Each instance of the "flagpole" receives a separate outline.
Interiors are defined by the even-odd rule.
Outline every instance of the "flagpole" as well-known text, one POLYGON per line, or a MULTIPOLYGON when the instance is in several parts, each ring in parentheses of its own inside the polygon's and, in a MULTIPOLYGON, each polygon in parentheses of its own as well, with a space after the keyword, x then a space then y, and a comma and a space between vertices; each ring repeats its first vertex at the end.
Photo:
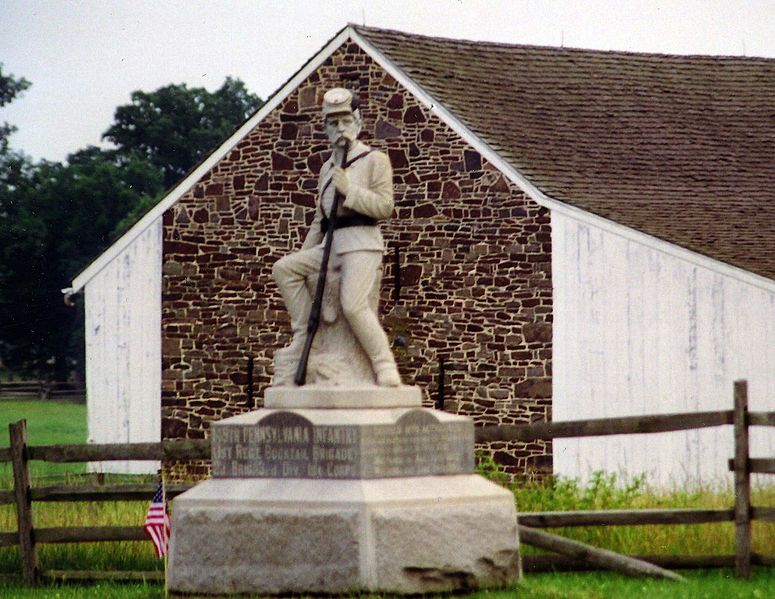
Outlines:
MULTIPOLYGON (((168 582, 168 565, 169 543, 169 539, 167 539, 167 550, 164 554, 164 597, 167 599, 169 595, 168 582)), ((163 504, 165 507, 165 513, 167 513, 167 509, 166 486, 165 482, 163 464, 161 464, 160 475, 161 475, 162 495, 163 504)))

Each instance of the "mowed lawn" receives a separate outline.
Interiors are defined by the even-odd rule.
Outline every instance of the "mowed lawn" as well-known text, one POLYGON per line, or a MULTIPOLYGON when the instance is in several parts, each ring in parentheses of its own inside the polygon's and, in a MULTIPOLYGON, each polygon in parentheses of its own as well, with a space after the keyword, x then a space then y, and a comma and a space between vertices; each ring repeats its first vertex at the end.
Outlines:
MULTIPOLYGON (((66 401, 38 400, 13 400, 0 398, 0 447, 9 447, 9 424, 22 419, 27 419, 28 445, 80 444, 86 443, 87 435, 86 406, 66 401)), ((60 464, 32 461, 30 465, 31 475, 35 482, 43 483, 48 478, 60 478, 69 474, 80 474, 86 471, 86 464, 60 464)), ((2 464, 0 471, 0 486, 7 489, 12 478, 11 464, 2 464)))
MULTIPOLYGON (((756 568, 750 581, 735 581, 731 571, 721 570, 685 572, 686 583, 666 582, 648 579, 633 579, 609 573, 573 573, 529 575, 520 584, 508 589, 479 591, 467 594, 425 595, 425 599, 600 599, 770 599, 775 596, 775 570, 756 568)), ((24 587, 16 583, 0 583, 0 597, 13 597, 17 599, 41 599, 46 598, 69 599, 163 599, 165 595, 162 584, 143 583, 121 584, 117 583, 73 584, 54 584, 33 589, 24 587)), ((349 599, 394 599, 396 595, 374 594, 352 594, 343 596, 349 599)), ((297 599, 311 597, 307 595, 292 595, 297 599)))

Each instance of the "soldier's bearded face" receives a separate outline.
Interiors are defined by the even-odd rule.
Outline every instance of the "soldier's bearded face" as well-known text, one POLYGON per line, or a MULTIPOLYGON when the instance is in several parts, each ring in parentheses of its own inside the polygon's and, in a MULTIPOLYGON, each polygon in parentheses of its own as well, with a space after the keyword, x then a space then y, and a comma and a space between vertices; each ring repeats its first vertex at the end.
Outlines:
POLYGON ((326 131, 330 141, 333 146, 343 146, 346 139, 352 142, 358 137, 361 129, 361 121, 355 115, 348 113, 329 115, 326 119, 326 131))

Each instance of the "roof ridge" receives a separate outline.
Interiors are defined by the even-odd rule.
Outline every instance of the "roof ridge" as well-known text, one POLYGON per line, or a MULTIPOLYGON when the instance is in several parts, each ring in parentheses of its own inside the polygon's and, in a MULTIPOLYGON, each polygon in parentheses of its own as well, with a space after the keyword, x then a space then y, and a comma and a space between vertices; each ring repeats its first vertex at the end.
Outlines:
POLYGON ((398 35, 417 40, 426 40, 430 42, 453 43, 464 45, 474 45, 480 48, 484 46, 492 48, 538 50, 543 50, 555 52, 565 52, 571 54, 597 55, 601 57, 622 57, 651 59, 655 58, 684 60, 689 59, 700 59, 716 61, 755 62, 763 61, 771 63, 775 62, 775 58, 758 56, 748 56, 717 54, 676 54, 657 52, 643 52, 611 49, 607 50, 592 48, 511 43, 427 35, 392 29, 360 25, 351 22, 347 25, 367 37, 369 33, 378 34, 398 35))

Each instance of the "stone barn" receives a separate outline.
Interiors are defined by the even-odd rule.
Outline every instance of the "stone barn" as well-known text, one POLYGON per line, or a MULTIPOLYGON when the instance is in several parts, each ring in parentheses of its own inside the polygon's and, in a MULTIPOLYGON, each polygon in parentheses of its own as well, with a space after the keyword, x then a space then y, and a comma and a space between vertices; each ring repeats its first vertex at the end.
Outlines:
MULTIPOLYGON (((394 167, 395 217, 382 226, 389 249, 385 257, 381 310, 405 383, 423 387, 428 406, 442 401, 445 410, 473 416, 478 425, 730 408, 733 379, 749 378, 752 409, 775 409, 775 196, 773 184, 775 61, 767 59, 652 55, 448 40, 350 25, 337 34, 240 128, 75 280, 68 293, 85 291, 89 433, 92 443, 206 437, 210 422, 259 407, 272 375, 273 353, 290 339, 289 321, 271 277, 272 263, 300 245, 313 214, 318 173, 329 149, 319 113, 323 92, 338 85, 358 91, 363 101, 364 141, 388 154, 394 167)), ((731 456, 731 434, 712 430, 596 440, 493 444, 483 448, 511 473, 550 473, 583 476, 596 469, 648 475, 662 482, 706 482, 725 475, 726 459, 731 456)), ((754 450, 775 450, 772 434, 754 438, 754 450)), ((187 465, 186 475, 206 475, 207 464, 187 465)), ((117 464, 121 470, 148 468, 148 464, 117 464)))

